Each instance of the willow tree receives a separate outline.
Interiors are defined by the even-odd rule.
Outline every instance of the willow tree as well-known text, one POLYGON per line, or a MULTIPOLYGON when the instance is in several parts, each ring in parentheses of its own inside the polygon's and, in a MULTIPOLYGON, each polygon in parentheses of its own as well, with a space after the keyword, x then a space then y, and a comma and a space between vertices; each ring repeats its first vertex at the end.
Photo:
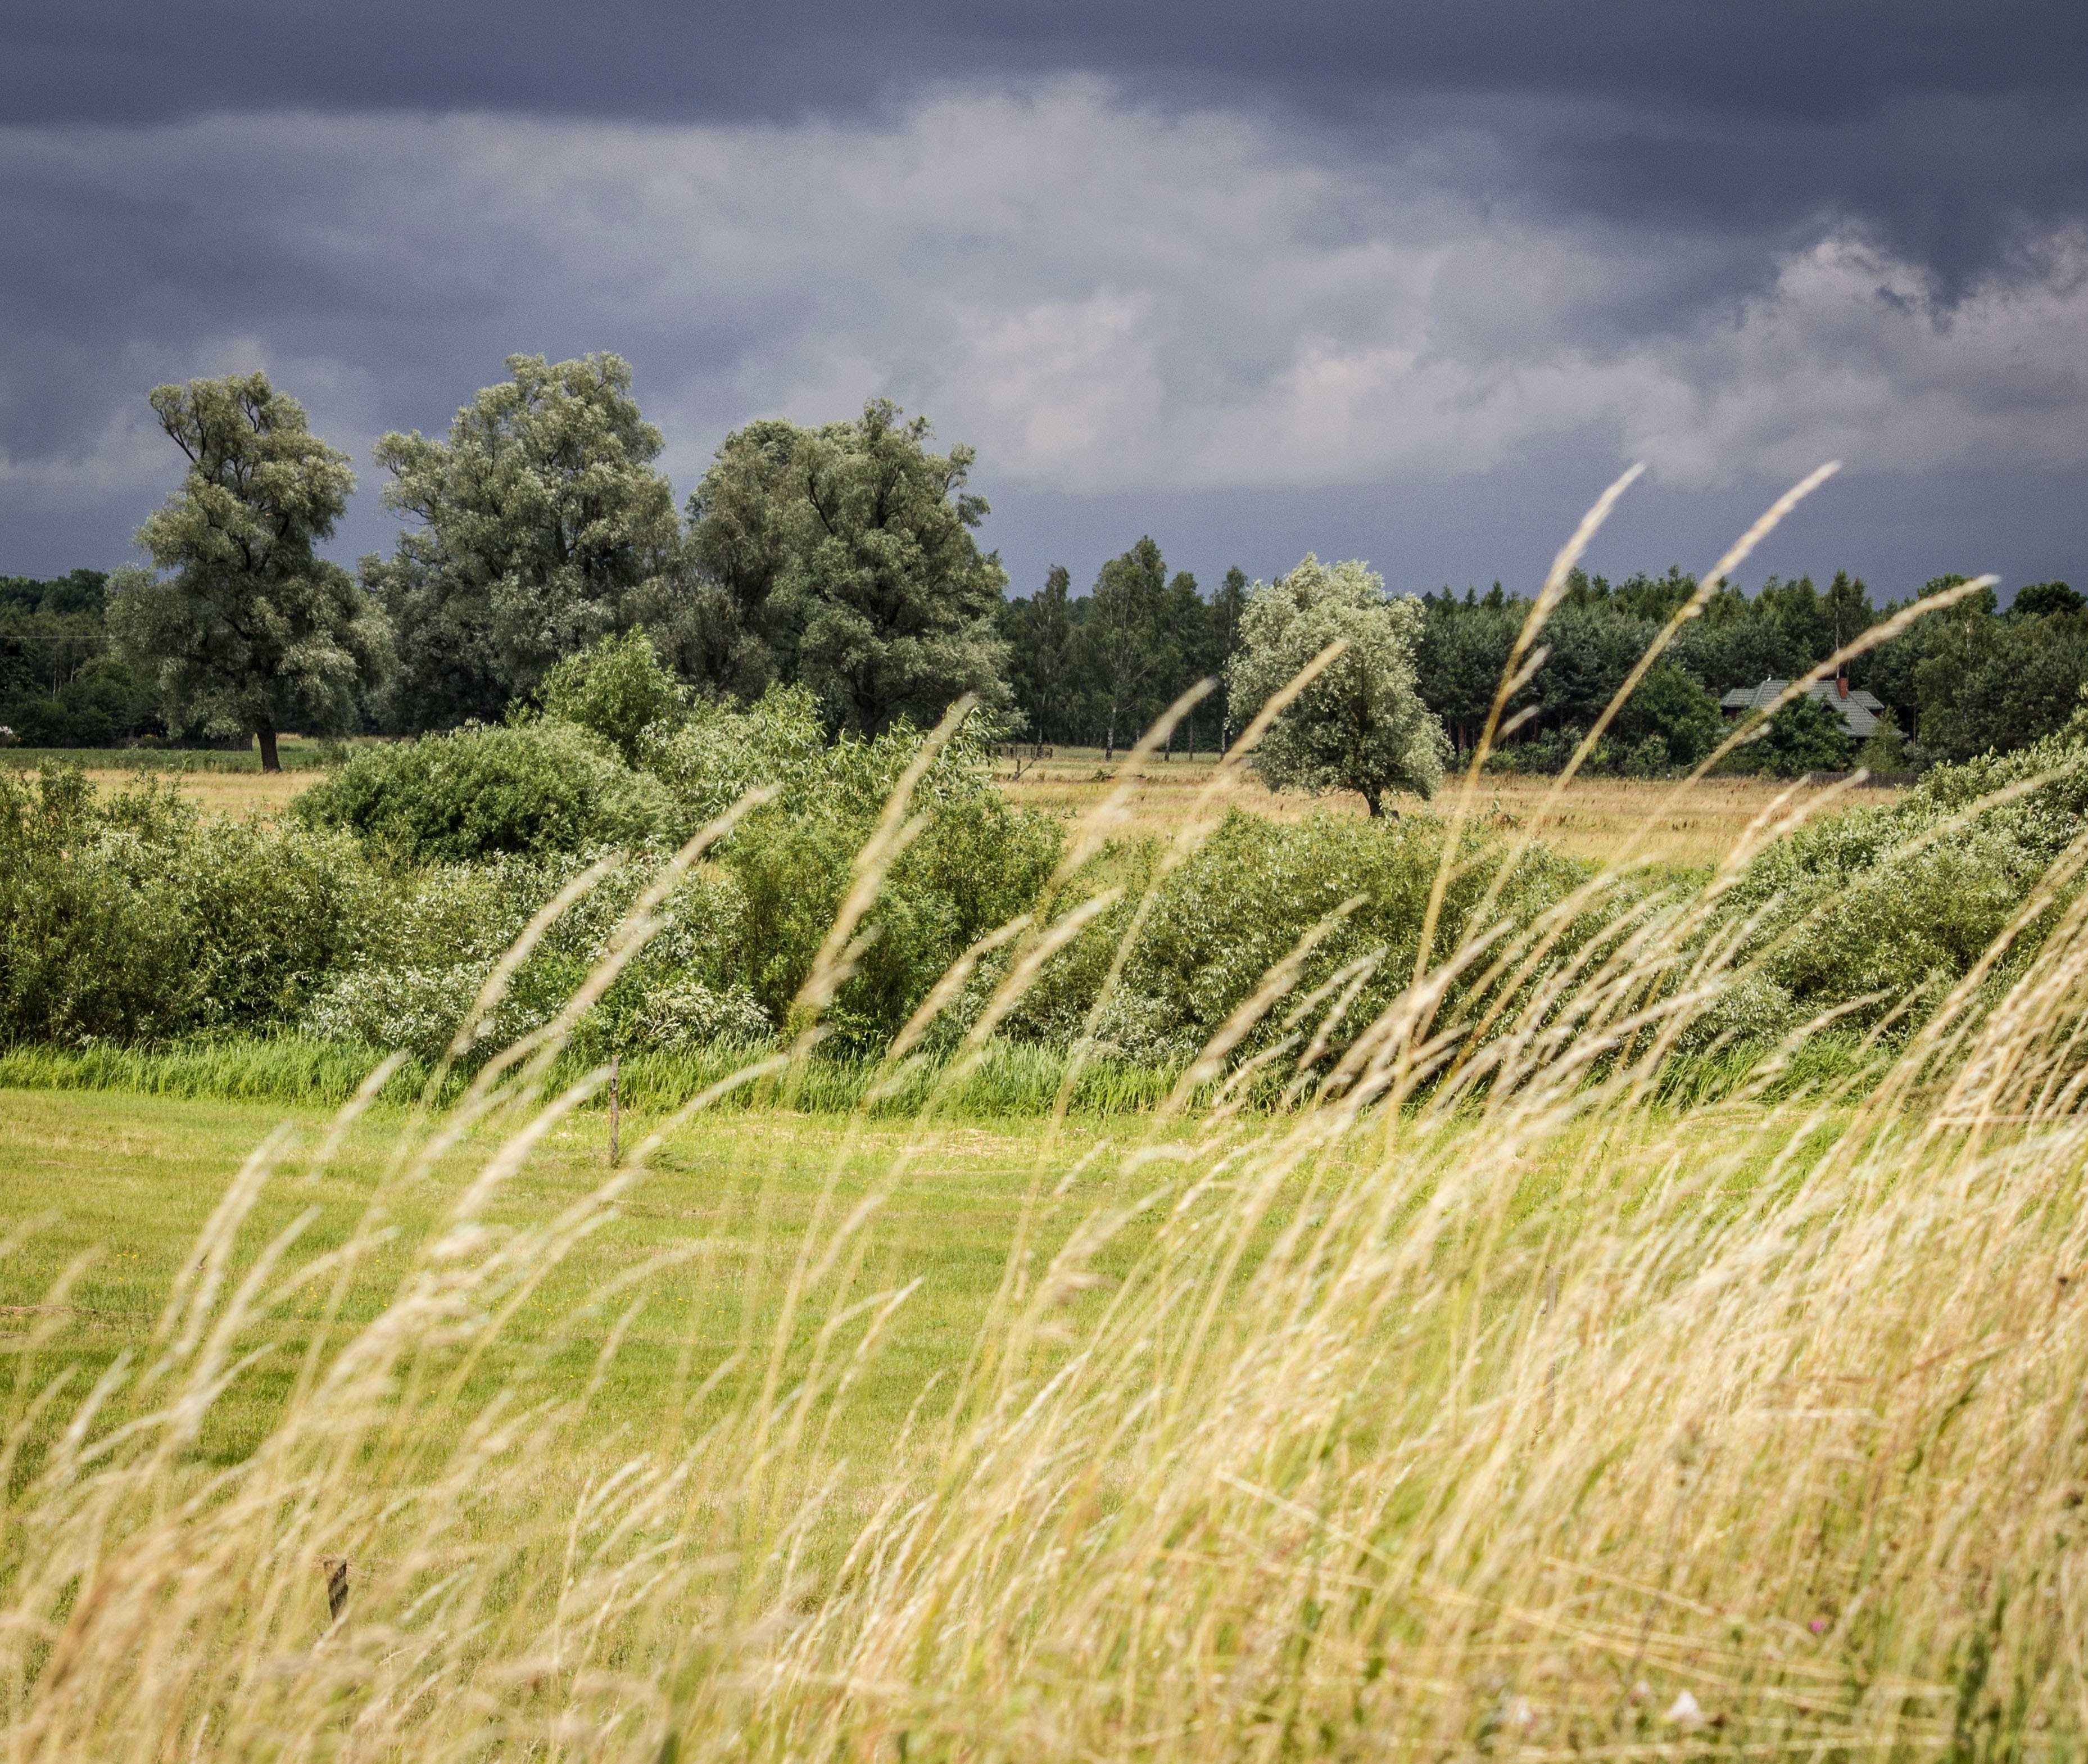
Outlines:
POLYGON ((315 554, 344 512, 354 482, 347 456, 310 433, 303 407, 259 373, 158 387, 149 400, 163 429, 189 461, 182 486, 139 529, 135 540, 155 567, 121 571, 112 581, 107 622, 119 655, 155 683, 163 716, 173 729, 255 738, 264 771, 280 770, 277 734, 289 727, 327 734, 353 725, 359 691, 376 683, 390 650, 383 614, 344 570, 315 554))
POLYGON ((365 558, 363 580, 384 602, 398 629, 402 662, 390 695, 392 721, 413 730, 498 717, 512 698, 533 693, 550 667, 614 632, 647 626, 670 652, 685 598, 679 526, 670 484, 654 467, 663 439, 632 397, 630 365, 613 353, 552 363, 539 354, 508 357, 509 379, 481 390, 457 413, 446 442, 416 433, 387 433, 375 445, 376 462, 391 475, 383 500, 413 524, 400 534, 392 559, 365 558))
POLYGON ((1007 578, 996 553, 981 553, 973 536, 988 505, 965 487, 974 455, 961 444, 943 456, 929 452, 926 419, 905 420, 890 400, 872 400, 858 420, 808 429, 769 418, 729 435, 689 504, 691 545, 705 586, 732 623, 717 632, 716 680, 745 694, 772 677, 810 687, 832 726, 875 734, 902 717, 926 727, 962 692, 976 692, 991 709, 1007 704, 1007 646, 995 628, 1007 578))
POLYGON ((1449 747, 1442 725, 1418 696, 1414 657, 1424 615, 1418 600, 1387 597, 1382 579, 1359 561, 1324 566, 1310 554, 1273 584, 1257 584, 1250 593, 1240 619, 1241 649, 1227 671, 1233 713, 1246 722, 1331 643, 1345 645, 1337 658, 1281 713, 1261 739, 1250 760, 1271 789, 1350 790, 1361 794, 1372 817, 1382 815, 1386 795, 1405 790, 1427 799, 1440 785, 1449 747))

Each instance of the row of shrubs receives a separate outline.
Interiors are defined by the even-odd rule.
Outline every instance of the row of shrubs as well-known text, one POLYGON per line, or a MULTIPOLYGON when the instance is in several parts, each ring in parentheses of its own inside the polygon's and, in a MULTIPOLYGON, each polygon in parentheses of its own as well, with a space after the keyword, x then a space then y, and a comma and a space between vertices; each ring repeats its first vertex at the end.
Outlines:
MULTIPOLYGON (((568 665, 547 688, 544 715, 357 752, 272 823, 203 817, 161 781, 104 794, 63 768, 0 783, 0 1042, 78 1047, 283 1034, 434 1057, 450 1040, 486 974, 542 903, 605 852, 618 854, 614 873, 550 930, 479 1037, 481 1048, 503 1044, 550 1016, 586 975, 634 897, 687 837, 759 784, 777 790, 668 900, 665 926, 584 1021, 576 1051, 584 1057, 757 1043, 777 1034, 850 884, 854 859, 920 743, 911 730, 828 744, 808 695, 779 689, 749 709, 684 703, 639 638, 568 665)), ((1750 977, 1730 991, 1705 1027, 1761 1043, 1825 1009, 1869 996, 1859 1025, 1962 977, 2077 831, 2088 800, 2088 760, 2077 730, 2005 759, 1938 770, 1898 804, 1840 815, 1765 853, 1718 901, 1718 923, 1749 922, 1750 977), (1992 794, 2037 778, 2038 788, 1976 815, 1948 838, 1922 837, 1992 794)), ((1157 887, 1097 1034, 1115 1058, 1162 1068, 1188 1059, 1302 936, 1348 902, 1298 980, 1301 997, 1346 967, 1355 980, 1322 1002, 1344 1013, 1334 1040, 1367 1020, 1410 974, 1444 830, 1432 817, 1375 822, 1323 816, 1281 826, 1238 814, 1157 887)), ((860 1058, 884 1047, 968 945, 1025 910, 1055 917, 1111 884, 1121 893, 1045 970, 1001 1030, 1011 1040, 1063 1051, 1080 1037, 1156 853, 1142 846, 1109 850, 1045 898, 1063 854, 1057 822, 1009 805, 961 735, 922 776, 911 805, 919 831, 888 876, 871 918, 877 932, 827 1017, 836 1051, 860 1058)), ((1524 856, 1488 910, 1525 923, 1581 884, 1585 871, 1539 846, 1524 856)), ((1444 904, 1439 948, 1457 943, 1501 855, 1483 844, 1465 854, 1444 904)), ((975 1019, 1001 970, 988 960, 939 1022, 944 1043, 975 1019)), ((1583 936, 1624 897, 1589 907, 1583 936)))

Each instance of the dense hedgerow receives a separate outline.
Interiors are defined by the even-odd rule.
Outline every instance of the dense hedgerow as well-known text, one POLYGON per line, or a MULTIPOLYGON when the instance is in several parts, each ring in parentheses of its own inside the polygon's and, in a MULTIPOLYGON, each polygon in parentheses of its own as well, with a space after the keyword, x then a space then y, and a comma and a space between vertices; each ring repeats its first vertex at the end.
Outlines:
MULTIPOLYGON (((494 964, 545 900, 605 854, 613 872, 546 935, 477 1038, 479 1055, 546 1022, 597 961, 613 929, 674 846, 759 784, 778 788, 669 898, 663 928, 589 1013, 575 1039, 580 1054, 678 1054, 777 1036, 849 885, 856 856, 920 742, 911 730, 829 743, 808 694, 779 689, 747 709, 714 704, 628 721, 635 769, 596 735, 556 718, 463 731, 357 756, 276 824, 203 818, 162 784, 97 794, 75 771, 0 782, 0 1042, 72 1047, 284 1033, 439 1055, 494 964)), ((1246 1056, 1286 1033, 1339 1049, 1410 978, 1444 829, 1431 816, 1376 824, 1322 816, 1286 826, 1234 813, 1139 907, 1159 858, 1152 847, 1112 848, 1047 901, 1063 841, 1055 822, 1010 807, 960 736, 918 781, 915 837, 885 878, 854 972, 826 1017, 832 1047, 858 1057, 884 1047, 954 960, 981 936, 1032 910, 1051 919, 1109 884, 1122 896, 1054 960, 1004 1025, 1004 1036, 1063 1051, 1092 1028, 1107 1056, 1166 1067, 1187 1060, 1304 936, 1329 919, 1292 990, 1319 1000, 1295 1023, 1274 1013, 1241 1047, 1246 1056), (1104 1010, 1093 1006, 1135 910, 1142 924, 1104 1010)), ((2088 804, 2088 751, 2075 731, 2005 757, 1937 769, 1900 803, 1834 815, 1768 848, 1700 914, 1704 948, 1746 924, 1733 978, 1693 1037, 1756 1047, 1852 1000, 1854 1025, 1918 1022, 2031 898, 2079 830, 2088 804)), ((1437 950, 1457 945, 1490 889, 1487 915, 1525 925, 1566 897, 1587 871, 1538 846, 1495 888, 1502 849, 1470 836, 1444 900, 1437 950)), ((1012 953, 986 961, 938 1026, 943 1047, 975 1020, 1012 953)), ((1614 891, 1564 928, 1555 965, 1639 896, 1614 891)), ((1997 985, 2032 951, 2051 914, 2027 926, 1997 985)))
MULTIPOLYGON (((1860 808, 1825 818, 1773 846, 1749 865, 1726 900, 1726 910, 1759 921, 1752 944, 1756 982, 1786 1000, 1791 1020, 1871 997, 1853 1017, 1871 1022, 1896 1011, 1902 1021, 1919 1021, 1919 1001, 1937 997, 1964 978, 2047 877, 2056 903, 2069 898, 2078 885, 2052 867, 2088 825, 2088 749, 2075 734, 2050 736, 2025 749, 1934 769, 1903 800, 1889 807, 1860 808)), ((2024 928, 1996 974, 1996 985, 2034 948, 2052 921, 2049 912, 2024 928)))
MULTIPOLYGON (((1291 991, 1303 1000, 1345 970, 1350 974, 1300 1026, 1303 1036, 1324 1027, 1336 1051, 1412 978, 1426 906, 1442 848, 1443 827, 1431 818, 1372 822, 1320 815, 1287 825, 1234 811, 1184 864, 1162 880, 1096 1032, 1105 1047, 1124 1057, 1169 1063, 1192 1059, 1230 1013, 1306 936, 1353 900, 1315 944, 1291 991)), ((1100 919, 1026 996, 1011 1020, 1017 1033, 1062 1044, 1080 1034, 1145 880, 1149 852, 1130 861, 1126 899, 1100 919)), ((1538 847, 1517 863, 1491 914, 1525 923, 1558 901, 1585 875, 1582 867, 1538 847)), ((1504 854, 1495 842, 1468 839, 1464 860, 1452 876, 1438 927, 1437 949, 1455 947, 1504 854)), ((1281 1013, 1247 1050, 1281 1030, 1281 1013)))
MULTIPOLYGON (((760 785, 779 786, 777 799, 755 812, 666 903, 667 924, 589 1016, 578 1041, 603 1053, 758 1040, 778 1031, 849 884, 855 856, 918 747, 919 735, 903 727, 871 740, 824 741, 814 700, 800 689, 775 691, 748 710, 706 704, 682 721, 625 719, 644 765, 600 799, 645 799, 646 815, 613 820, 631 833, 618 871, 557 925, 516 978, 481 1039, 498 1047, 550 1017, 592 965, 630 900, 680 841, 760 785)), ((538 906, 614 841, 586 838, 555 772, 576 747, 588 768, 614 764, 592 738, 551 718, 515 727, 466 731, 392 750, 359 773, 353 762, 307 818, 354 826, 378 859, 460 856, 472 860, 400 866, 391 912, 309 1007, 301 1026, 313 1034, 437 1054, 454 1033, 486 974, 538 906), (507 792, 473 819, 462 794, 495 766, 507 792)), ((888 1038, 967 945, 1030 904, 1056 861, 1061 838, 1054 823, 1008 806, 965 746, 955 745, 931 767, 914 793, 920 829, 888 876, 872 915, 877 931, 828 1017, 839 1046, 859 1051, 888 1038)))

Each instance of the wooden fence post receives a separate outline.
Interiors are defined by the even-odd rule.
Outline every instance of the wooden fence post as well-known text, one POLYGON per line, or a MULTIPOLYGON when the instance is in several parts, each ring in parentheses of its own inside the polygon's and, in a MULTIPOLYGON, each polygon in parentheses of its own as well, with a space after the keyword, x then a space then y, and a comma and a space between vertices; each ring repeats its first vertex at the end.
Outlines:
POLYGON ((349 1563, 346 1557, 327 1557, 322 1559, 322 1566, 325 1573, 330 1621, 339 1622, 347 1606, 349 1590, 349 1563))

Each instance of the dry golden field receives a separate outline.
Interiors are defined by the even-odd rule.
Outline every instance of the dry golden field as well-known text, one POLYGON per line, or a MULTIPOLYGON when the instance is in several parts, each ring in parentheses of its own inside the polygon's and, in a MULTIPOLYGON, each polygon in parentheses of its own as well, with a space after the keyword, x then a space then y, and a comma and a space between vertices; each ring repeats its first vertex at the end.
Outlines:
MULTIPOLYGON (((1730 849, 1749 823, 1790 786, 1744 777, 1703 780, 1688 785, 1617 779, 1576 779, 1568 785, 1555 811, 1537 825, 1555 781, 1548 778, 1488 774, 1480 781, 1474 808, 1480 824, 1508 833, 1531 830, 1569 855, 1591 860, 1614 855, 1627 837, 1638 837, 1641 853, 1656 863, 1704 868, 1730 849)), ((1101 750, 1057 747, 1046 760, 995 760, 995 775, 1012 802, 1072 820, 1099 802, 1120 776, 1125 758, 1105 762, 1101 750)), ((276 813, 322 774, 310 768, 276 773, 182 770, 171 756, 167 772, 184 794, 208 811, 236 816, 276 813)), ((1215 756, 1203 753, 1196 758, 1153 759, 1129 803, 1125 831, 1132 837, 1173 831, 1193 796, 1210 778, 1215 756)), ((1342 793, 1324 797, 1269 792, 1248 773, 1240 777, 1234 799, 1243 809, 1276 820, 1297 820, 1315 811, 1359 816, 1364 812, 1361 798, 1342 793)), ((140 769, 88 764, 88 774, 99 786, 119 790, 140 776, 140 769)), ((1866 803, 1889 802, 1898 792, 1865 790, 1859 799, 1866 803)), ((1453 777, 1437 804, 1447 806, 1462 780, 1453 777)), ((32 759, 17 753, 6 757, 17 769, 26 769, 32 759)))
POLYGON ((185 796, 209 811, 240 816, 256 811, 271 814, 280 811, 296 794, 323 774, 311 764, 309 751, 317 744, 295 734, 280 739, 287 769, 271 775, 259 772, 258 758, 250 751, 244 760, 251 770, 214 769, 240 756, 216 753, 188 755, 178 751, 147 751, 0 750, 0 764, 20 773, 49 760, 79 764, 98 789, 121 790, 147 775, 169 777, 185 796))
MULTIPOLYGON (((1707 867, 1731 848, 1749 822, 1791 786, 1748 778, 1707 779, 1687 785, 1620 779, 1575 779, 1568 785, 1555 812, 1537 824, 1555 783, 1551 778, 1488 774, 1479 781, 1475 807, 1479 822, 1504 832, 1531 830, 1571 856, 1598 860, 1615 855, 1627 839, 1637 837, 1641 854, 1657 863, 1707 867)), ((1059 747, 1038 762, 996 760, 995 773, 1012 801, 1072 819, 1098 801, 1116 780, 1125 759, 1105 763, 1100 750, 1059 747)), ((1153 760, 1129 803, 1128 831, 1135 835, 1170 830, 1211 773, 1214 756, 1153 760)), ((1239 783, 1235 799, 1242 808, 1274 819, 1293 820, 1315 811, 1363 816, 1362 798, 1346 793, 1323 798, 1269 792, 1249 775, 1239 783)), ((1865 789, 1859 799, 1866 803, 1890 802, 1898 792, 1865 789)), ((1447 783, 1437 806, 1448 806, 1462 785, 1458 775, 1447 783)))

